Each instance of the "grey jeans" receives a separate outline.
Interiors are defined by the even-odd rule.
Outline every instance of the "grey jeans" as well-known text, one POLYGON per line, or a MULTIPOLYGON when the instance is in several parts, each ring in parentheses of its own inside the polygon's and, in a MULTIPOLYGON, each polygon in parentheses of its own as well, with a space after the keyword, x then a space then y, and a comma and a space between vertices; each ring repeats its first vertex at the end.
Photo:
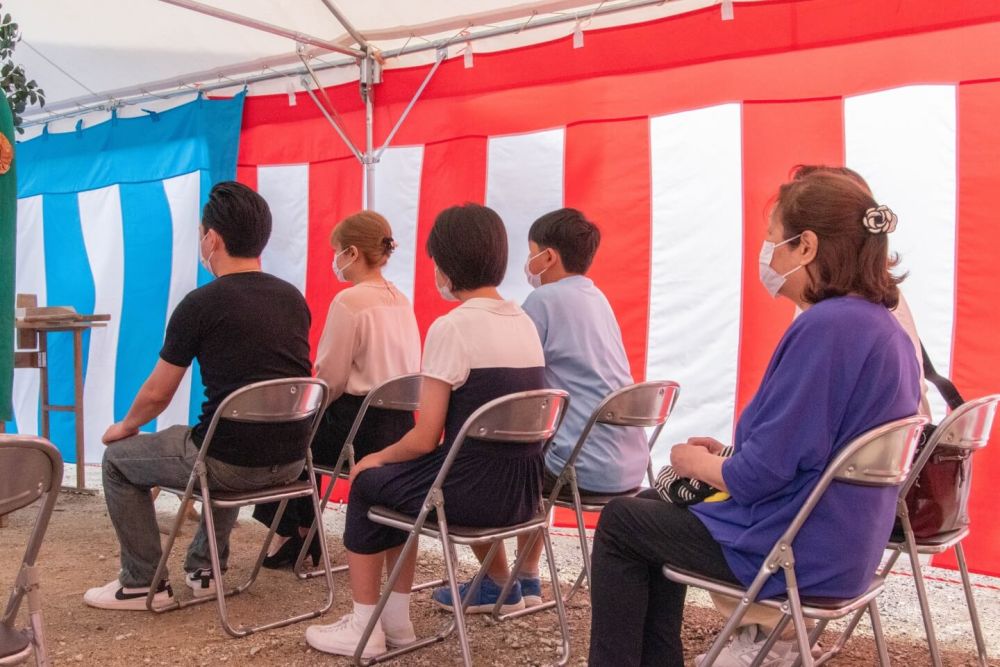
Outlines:
MULTIPOLYGON (((109 514, 118 537, 121 549, 120 583, 127 587, 145 587, 151 583, 162 553, 159 531, 150 490, 152 486, 186 487, 198 455, 198 447, 191 437, 191 428, 184 426, 174 426, 156 433, 144 433, 112 443, 106 449, 103 460, 103 487, 109 514)), ((210 490, 246 491, 285 483, 298 478, 303 467, 303 462, 263 467, 242 467, 207 458, 206 463, 210 490)), ((229 536, 238 515, 238 508, 212 510, 221 566, 225 569, 229 553, 229 536)), ((185 571, 191 572, 200 568, 211 568, 210 555, 203 516, 197 532, 188 549, 184 565, 185 571)))

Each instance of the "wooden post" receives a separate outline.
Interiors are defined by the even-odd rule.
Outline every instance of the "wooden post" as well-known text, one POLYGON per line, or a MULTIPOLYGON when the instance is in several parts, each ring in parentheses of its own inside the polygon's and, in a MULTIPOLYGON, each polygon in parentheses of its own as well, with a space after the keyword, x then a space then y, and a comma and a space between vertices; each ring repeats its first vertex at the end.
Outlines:
POLYGON ((85 471, 84 414, 83 408, 84 395, 82 346, 83 329, 77 329, 73 331, 74 347, 74 404, 76 447, 76 480, 78 489, 86 488, 85 471))

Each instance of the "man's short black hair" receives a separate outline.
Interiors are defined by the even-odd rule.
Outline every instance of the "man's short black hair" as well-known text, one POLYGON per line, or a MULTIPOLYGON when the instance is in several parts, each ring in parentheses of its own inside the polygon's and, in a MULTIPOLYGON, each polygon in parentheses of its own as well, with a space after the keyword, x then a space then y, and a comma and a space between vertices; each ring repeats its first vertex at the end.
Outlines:
POLYGON ((267 202, 255 191, 243 184, 233 181, 224 181, 215 185, 210 192, 209 198, 203 209, 202 224, 206 232, 213 229, 222 237, 228 254, 234 257, 255 258, 260 256, 269 239, 272 228, 272 218, 267 202))
POLYGON ((599 228, 578 210, 570 208, 563 208, 543 215, 534 222, 529 231, 529 239, 542 249, 553 248, 559 253, 563 266, 568 273, 585 274, 590 267, 600 243, 601 237, 599 228))
POLYGON ((499 215, 490 208, 472 203, 467 203, 461 206, 453 206, 442 211, 437 215, 426 244, 426 250, 437 266, 452 282, 452 291, 461 291, 499 285, 504 279, 508 255, 508 243, 506 230, 499 215))

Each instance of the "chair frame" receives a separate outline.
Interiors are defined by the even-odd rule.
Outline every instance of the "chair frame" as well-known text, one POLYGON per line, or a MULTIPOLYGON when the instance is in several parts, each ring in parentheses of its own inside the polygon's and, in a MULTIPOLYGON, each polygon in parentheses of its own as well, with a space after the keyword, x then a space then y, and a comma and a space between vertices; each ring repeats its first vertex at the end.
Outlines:
MULTIPOLYGON (((360 407, 334 466, 314 465, 315 471, 320 474, 329 476, 331 480, 320 501, 320 512, 325 511, 333 491, 334 483, 338 478, 347 479, 355 464, 354 442, 361 425, 370 407, 382 409, 412 412, 419 410, 421 389, 425 375, 420 373, 414 373, 393 377, 373 387, 365 397, 360 407)), ((294 566, 294 571, 301 580, 323 575, 324 571, 321 567, 310 571, 303 570, 303 565, 310 544, 318 529, 318 524, 323 514, 318 514, 304 540, 303 545, 294 566)), ((346 571, 349 567, 345 564, 331 568, 334 573, 346 571)))
MULTIPOLYGON (((608 394, 594 410, 581 433, 546 500, 550 513, 553 506, 574 509, 583 563, 583 568, 570 590, 563 598, 563 605, 567 604, 586 580, 589 589, 591 582, 591 560, 583 513, 603 510, 605 502, 584 502, 578 486, 575 463, 594 426, 600 424, 618 427, 642 427, 654 429, 647 439, 649 455, 647 466, 647 478, 651 487, 654 481, 651 454, 657 440, 679 397, 680 385, 673 381, 646 381, 625 386, 608 394), (560 498, 560 494, 567 485, 571 490, 572 502, 560 498), (655 400, 649 400, 649 395, 654 392, 655 400)), ((495 620, 503 620, 550 609, 554 603, 551 601, 504 615, 500 613, 501 603, 496 606, 493 613, 495 620)), ((532 537, 515 561, 510 580, 506 583, 499 600, 503 600, 511 588, 526 555, 537 538, 532 537)), ((641 488, 632 493, 606 494, 615 497, 626 497, 637 494, 641 488)), ((553 590, 558 592, 557 582, 553 582, 553 590)))
MULTIPOLYGON (((547 527, 548 510, 541 506, 537 515, 525 523, 492 529, 471 529, 467 532, 459 527, 449 525, 446 514, 443 486, 454 461, 468 438, 483 440, 509 442, 513 447, 543 441, 547 446, 560 426, 570 397, 561 390, 543 389, 510 394, 486 403, 470 415, 460 430, 424 500, 420 513, 415 517, 400 514, 383 507, 373 507, 367 515, 371 521, 408 532, 409 536, 395 565, 389 575, 373 614, 358 644, 354 657, 355 665, 367 665, 386 661, 445 639, 457 628, 464 666, 471 667, 472 661, 466 626, 465 612, 503 540, 519 535, 542 532, 551 577, 555 583, 559 579, 547 527), (385 606, 409 554, 417 547, 421 535, 441 541, 447 579, 453 601, 462 600, 461 608, 456 608, 449 624, 437 634, 370 658, 363 658, 363 651, 385 606), (488 543, 492 546, 463 599, 458 589, 456 544, 476 545, 488 543), (517 423, 523 419, 532 419, 538 422, 529 428, 517 423), (431 511, 436 512, 436 522, 427 519, 431 511)), ((562 652, 558 665, 565 665, 569 657, 569 631, 561 596, 556 596, 556 604, 562 639, 562 652)))
POLYGON ((221 624, 226 633, 235 638, 317 617, 327 612, 333 605, 334 587, 325 539, 320 539, 322 556, 326 571, 327 595, 323 606, 319 609, 260 625, 235 627, 229 621, 226 598, 243 592, 251 586, 257 578, 269 546, 289 500, 298 497, 311 497, 315 511, 319 509, 310 444, 318 427, 328 393, 326 382, 310 377, 269 380, 251 384, 233 392, 222 401, 212 418, 185 490, 163 487, 181 496, 181 508, 177 514, 146 599, 146 608, 158 614, 216 600, 221 624), (281 423, 307 419, 312 419, 304 452, 308 482, 297 480, 283 485, 264 488, 258 495, 252 491, 241 493, 239 499, 214 498, 209 486, 206 459, 219 423, 222 419, 241 422, 281 423), (171 551, 185 518, 184 508, 189 500, 201 500, 217 594, 181 601, 176 599, 169 605, 154 608, 154 596, 164 576, 171 551), (249 577, 243 584, 231 590, 225 589, 212 508, 229 508, 269 502, 281 502, 249 577), (301 394, 294 407, 280 410, 261 404, 269 395, 286 388, 292 394, 301 394))
MULTIPOLYGON (((942 663, 919 556, 942 554, 953 547, 955 551, 976 643, 978 663, 983 667, 988 664, 988 656, 970 580, 962 542, 970 531, 969 526, 929 538, 919 538, 914 535, 905 499, 925 465, 931 460, 939 444, 943 444, 962 448, 971 456, 988 445, 993 420, 1000 400, 1000 394, 992 394, 966 402, 952 411, 935 430, 913 464, 910 476, 902 488, 897 503, 897 516, 902 524, 904 536, 902 541, 890 540, 887 549, 893 551, 882 568, 882 576, 887 575, 904 552, 909 558, 933 667, 940 667, 942 663)), ((855 617, 841 635, 831 651, 839 652, 856 627, 859 618, 855 617)))
POLYGON ((783 617, 764 643, 752 665, 760 666, 789 622, 793 622, 799 651, 799 662, 806 667, 823 664, 836 653, 828 650, 821 658, 813 659, 811 648, 829 621, 838 619, 860 610, 869 614, 881 665, 888 666, 889 658, 876 599, 883 589, 886 570, 875 573, 871 585, 860 595, 833 605, 801 598, 798 589, 793 541, 833 481, 869 486, 902 487, 910 476, 919 436, 928 417, 914 416, 884 424, 860 435, 843 447, 826 469, 789 526, 771 549, 750 586, 745 588, 665 565, 662 570, 666 578, 677 583, 696 587, 738 599, 739 604, 718 635, 701 663, 702 667, 712 666, 753 602, 782 611, 783 617), (780 570, 784 572, 786 597, 758 600, 759 593, 772 576, 780 570), (805 617, 819 621, 810 633, 806 628, 805 617))
POLYGON ((0 625, 12 630, 23 598, 27 598, 29 627, 21 631, 29 645, 21 652, 0 658, 0 665, 11 665, 23 663, 33 653, 38 667, 50 664, 45 639, 40 588, 40 578, 36 563, 60 490, 63 476, 63 461, 60 453, 50 441, 39 437, 19 435, 0 435, 0 449, 19 449, 31 452, 40 452, 46 456, 50 464, 45 479, 37 487, 29 488, 25 485, 19 497, 6 503, 0 501, 0 513, 5 514, 28 506, 43 497, 12 591, 0 621, 0 625))

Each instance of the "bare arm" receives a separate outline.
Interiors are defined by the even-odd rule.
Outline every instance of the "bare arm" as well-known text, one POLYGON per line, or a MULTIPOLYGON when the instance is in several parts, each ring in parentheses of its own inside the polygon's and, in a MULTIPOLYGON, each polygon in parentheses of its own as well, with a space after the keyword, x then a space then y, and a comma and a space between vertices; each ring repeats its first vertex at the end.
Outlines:
POLYGON ((419 418, 415 426, 397 442, 382 450, 371 454, 358 461, 352 470, 351 481, 362 471, 369 468, 382 466, 386 464, 411 460, 433 451, 438 447, 445 422, 451 391, 451 385, 441 380, 426 377, 423 383, 419 418))
POLYGON ((125 418, 109 428, 101 440, 106 444, 137 434, 140 427, 158 416, 170 403, 184 375, 186 368, 174 365, 160 359, 136 396, 125 418))

